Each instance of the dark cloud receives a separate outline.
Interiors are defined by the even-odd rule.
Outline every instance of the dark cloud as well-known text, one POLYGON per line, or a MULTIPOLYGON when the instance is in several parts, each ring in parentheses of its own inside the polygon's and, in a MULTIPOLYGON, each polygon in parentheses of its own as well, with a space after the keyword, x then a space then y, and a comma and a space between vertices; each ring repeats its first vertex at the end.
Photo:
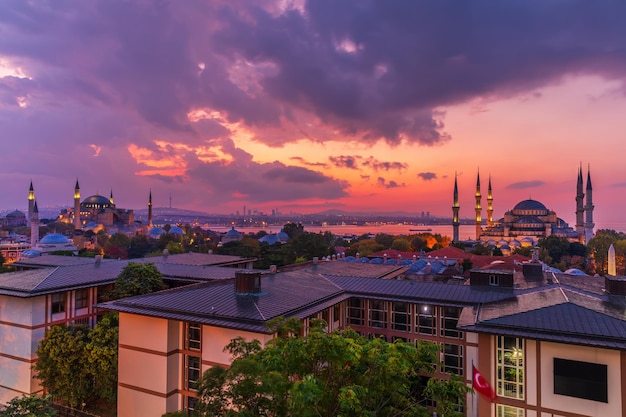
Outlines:
POLYGON ((369 157, 363 163, 364 166, 368 166, 377 171, 382 170, 386 171, 395 170, 402 171, 408 168, 408 164, 400 162, 392 162, 380 161, 373 157, 369 157))
POLYGON ((250 160, 245 152, 238 150, 230 141, 225 141, 222 149, 226 154, 236 156, 229 162, 220 161, 208 162, 199 160, 192 154, 186 156, 188 167, 187 171, 193 183, 197 183, 201 189, 205 190, 205 197, 201 197, 208 202, 217 196, 228 199, 239 199, 253 203, 259 203, 296 200, 301 199, 338 199, 347 195, 346 190, 349 186, 347 182, 334 179, 316 171, 301 167, 289 166, 279 162, 265 163, 258 163, 250 160))
POLYGON ((310 162, 301 157, 291 157, 288 159, 295 161, 303 165, 314 167, 325 167, 328 165, 327 164, 320 162, 310 162))
POLYGON ((362 158, 359 156, 346 156, 342 155, 340 156, 329 156, 328 158, 332 164, 336 167, 341 168, 358 169, 358 161, 362 158))
POLYGON ((505 188, 510 189, 519 189, 532 188, 542 186, 546 184, 544 181, 540 180, 531 180, 533 181, 529 181, 519 182, 510 184, 505 188))
POLYGON ((437 178, 437 174, 432 172, 422 172, 417 174, 417 176, 421 178, 425 181, 430 181, 437 178))
POLYGON ((387 181, 386 179, 382 177, 378 177, 377 180, 377 185, 384 188, 389 189, 401 187, 405 187, 405 183, 399 184, 396 181, 392 180, 387 181))

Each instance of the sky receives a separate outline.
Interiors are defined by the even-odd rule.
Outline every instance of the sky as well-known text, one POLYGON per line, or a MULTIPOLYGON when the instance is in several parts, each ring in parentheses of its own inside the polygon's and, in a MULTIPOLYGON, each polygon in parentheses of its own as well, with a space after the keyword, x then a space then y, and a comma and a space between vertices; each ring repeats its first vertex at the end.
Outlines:
POLYGON ((461 217, 473 217, 477 172, 485 206, 488 177, 492 180, 495 218, 526 198, 539 200, 570 224, 574 224, 576 180, 579 168, 591 172, 596 226, 624 224, 626 180, 624 127, 626 123, 626 1, 459 1, 379 0, 338 1, 322 0, 231 1, 3 0, 0 5, 0 209, 26 209, 29 184, 32 180, 39 208, 72 204, 75 181, 79 181, 82 197, 113 192, 117 207, 144 209, 151 190, 154 206, 171 206, 211 213, 234 213, 249 210, 310 213, 332 209, 350 212, 430 212, 432 216, 450 216, 455 174, 459 185, 461 217))

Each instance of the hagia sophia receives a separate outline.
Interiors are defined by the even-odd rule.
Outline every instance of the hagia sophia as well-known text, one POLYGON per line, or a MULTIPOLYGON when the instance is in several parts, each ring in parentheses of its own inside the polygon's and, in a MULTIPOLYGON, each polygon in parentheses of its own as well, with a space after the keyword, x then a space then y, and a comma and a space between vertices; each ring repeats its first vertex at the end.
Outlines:
MULTIPOLYGON (((480 173, 477 174, 476 190, 475 197, 476 201, 475 210, 476 240, 488 246, 495 246, 507 249, 523 246, 535 246, 540 239, 550 236, 565 237, 571 242, 587 243, 594 235, 592 187, 590 171, 587 172, 586 190, 583 190, 583 171, 579 167, 576 192, 576 224, 574 229, 570 226, 553 211, 537 200, 529 199, 521 201, 508 211, 498 220, 493 220, 493 198, 491 180, 489 177, 487 197, 487 219, 486 224, 483 228, 480 181, 480 173)), ((453 241, 459 241, 459 196, 456 176, 455 175, 452 212, 453 210, 453 241)))

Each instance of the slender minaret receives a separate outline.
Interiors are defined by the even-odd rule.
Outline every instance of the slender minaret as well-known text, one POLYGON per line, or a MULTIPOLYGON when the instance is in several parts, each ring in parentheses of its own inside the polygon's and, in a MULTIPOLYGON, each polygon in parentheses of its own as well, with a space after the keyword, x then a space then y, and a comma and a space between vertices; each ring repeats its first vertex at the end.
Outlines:
POLYGON ((79 186, 78 179, 76 181, 74 195, 74 225, 76 230, 80 230, 82 227, 80 215, 80 190, 79 186))
POLYGON ((582 163, 579 169, 577 182, 576 195, 576 223, 575 227, 580 243, 585 243, 584 240, 585 233, 584 226, 584 199, 583 184, 582 163))
POLYGON ((148 227, 151 228, 153 227, 153 223, 152 204, 152 198, 151 189, 149 194, 148 209, 148 227))
POLYGON ((111 188, 110 196, 109 200, 112 206, 113 205, 114 207, 114 199, 112 190, 111 188))
POLYGON ((28 220, 29 224, 31 223, 33 214, 35 198, 33 185, 31 179, 30 186, 28 196, 28 220))
POLYGON ((34 201, 32 215, 30 219, 31 237, 31 247, 38 243, 39 239, 39 220, 38 209, 36 201, 34 201))
POLYGON ((460 209, 458 193, 457 179, 457 175, 455 171, 454 189, 453 198, 453 204, 452 208, 453 214, 453 219, 452 223, 453 229, 453 242, 459 241, 459 224, 460 226, 459 217, 459 209, 460 209))
POLYGON ((594 234, 593 230, 595 225, 593 221, 593 214, 594 206, 592 200, 592 186, 590 174, 590 169, 588 166, 588 172, 586 188, 586 193, 585 216, 586 217, 585 224, 585 242, 586 244, 593 238, 594 234))
POLYGON ((475 196, 476 200, 476 205, 475 209, 476 215, 475 223, 476 227, 476 240, 479 240, 482 230, 482 217, 481 211, 482 213, 481 203, 480 180, 479 171, 477 177, 476 192, 475 196))
POLYGON ((608 251, 608 275, 615 276, 616 276, 616 260, 615 255, 616 257, 615 250, 613 244, 611 244, 608 251))
POLYGON ((487 200, 488 204, 487 211, 487 226, 492 228, 493 224, 493 199, 492 192, 491 177, 489 174, 488 185, 488 193, 487 200))

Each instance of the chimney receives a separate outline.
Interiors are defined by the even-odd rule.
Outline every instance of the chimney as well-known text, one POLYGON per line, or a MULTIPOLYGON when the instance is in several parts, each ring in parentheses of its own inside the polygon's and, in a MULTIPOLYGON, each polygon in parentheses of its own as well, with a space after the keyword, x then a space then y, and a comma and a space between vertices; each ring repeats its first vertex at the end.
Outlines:
POLYGON ((277 271, 277 265, 270 265, 270 266, 269 270, 271 274, 275 274, 277 271))
POLYGON ((608 294, 624 296, 626 295, 626 277, 620 276, 615 276, 605 275, 605 289, 608 294))
POLYGON ((236 294, 257 294, 261 292, 261 276, 260 272, 255 272, 247 270, 243 270, 235 272, 235 290, 236 294))

